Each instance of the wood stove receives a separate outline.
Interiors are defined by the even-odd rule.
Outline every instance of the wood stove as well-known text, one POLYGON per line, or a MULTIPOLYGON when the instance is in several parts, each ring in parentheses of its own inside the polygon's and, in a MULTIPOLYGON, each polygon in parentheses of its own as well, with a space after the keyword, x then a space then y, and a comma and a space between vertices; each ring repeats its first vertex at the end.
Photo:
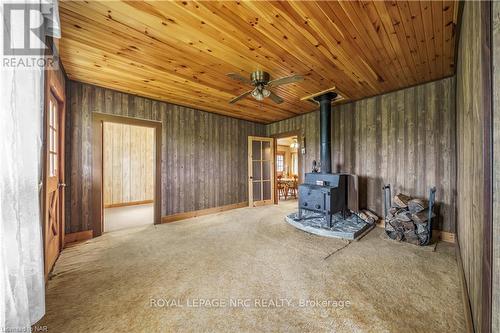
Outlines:
POLYGON ((325 228, 332 228, 332 215, 341 212, 344 217, 347 210, 347 193, 348 179, 349 175, 345 174, 334 174, 312 173, 307 173, 305 177, 305 183, 299 185, 299 218, 302 218, 303 214, 302 210, 307 210, 322 213, 325 218, 325 228))
POLYGON ((331 92, 317 97, 314 99, 320 103, 320 138, 321 144, 320 148, 321 160, 320 165, 321 169, 321 173, 306 173, 304 183, 299 185, 299 219, 303 217, 303 210, 307 210, 323 214, 325 223, 322 228, 332 228, 332 216, 340 212, 344 217, 348 210, 347 206, 348 202, 347 198, 348 192, 348 174, 335 174, 331 173, 331 102, 337 95, 331 92))

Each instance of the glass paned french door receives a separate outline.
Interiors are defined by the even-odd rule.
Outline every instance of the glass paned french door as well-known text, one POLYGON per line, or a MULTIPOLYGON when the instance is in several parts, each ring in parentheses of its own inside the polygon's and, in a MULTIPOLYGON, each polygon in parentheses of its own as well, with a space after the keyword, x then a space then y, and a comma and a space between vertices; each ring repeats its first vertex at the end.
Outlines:
POLYGON ((273 138, 259 137, 250 136, 248 140, 249 180, 249 202, 250 206, 256 206, 274 203, 274 151, 274 145, 273 138))

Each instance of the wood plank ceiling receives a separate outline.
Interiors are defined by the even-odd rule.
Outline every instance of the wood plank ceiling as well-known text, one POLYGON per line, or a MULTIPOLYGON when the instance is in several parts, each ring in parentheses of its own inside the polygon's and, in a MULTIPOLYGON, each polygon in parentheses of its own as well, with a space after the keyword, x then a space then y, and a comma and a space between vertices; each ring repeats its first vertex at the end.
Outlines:
POLYGON ((60 5, 62 32, 60 55, 66 71, 70 79, 234 117, 265 123, 281 120, 316 109, 315 105, 300 98, 335 86, 348 100, 356 100, 454 74, 455 34, 458 9, 457 1, 362 1, 294 1, 284 2, 252 1, 230 2, 202 1, 165 2, 119 1, 62 1, 60 5), (231 106, 227 101, 250 88, 225 77, 228 72, 235 72, 247 77, 256 69, 266 70, 275 78, 295 74, 305 75, 303 82, 278 87, 273 90, 286 101, 278 106, 268 99, 261 102, 247 98, 231 106))

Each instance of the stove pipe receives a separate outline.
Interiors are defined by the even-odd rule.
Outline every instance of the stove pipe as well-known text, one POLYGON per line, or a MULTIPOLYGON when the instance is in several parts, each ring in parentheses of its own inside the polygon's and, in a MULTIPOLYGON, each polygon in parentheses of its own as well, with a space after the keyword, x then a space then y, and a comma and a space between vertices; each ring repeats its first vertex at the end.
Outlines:
POLYGON ((331 104, 332 100, 336 98, 337 94, 333 92, 329 92, 314 98, 320 105, 320 145, 321 173, 332 173, 331 160, 331 104))

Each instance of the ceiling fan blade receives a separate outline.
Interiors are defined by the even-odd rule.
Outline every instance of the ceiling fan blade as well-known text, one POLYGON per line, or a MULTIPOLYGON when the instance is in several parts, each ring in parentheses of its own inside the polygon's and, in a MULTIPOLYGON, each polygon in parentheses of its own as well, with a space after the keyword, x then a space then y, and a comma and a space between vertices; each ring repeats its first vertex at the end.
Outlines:
POLYGON ((235 73, 228 73, 227 76, 234 80, 239 81, 246 84, 250 84, 252 83, 249 79, 244 77, 239 74, 235 73))
POLYGON ((274 93, 272 92, 270 92, 269 98, 274 102, 278 104, 284 103, 283 102, 284 100, 280 97, 274 93))
POLYGON ((304 79, 303 76, 299 75, 292 75, 294 76, 290 76, 277 79, 273 80, 270 81, 267 86, 270 87, 275 87, 281 85, 288 84, 301 81, 304 79))
POLYGON ((248 91, 234 98, 229 101, 230 104, 234 104, 235 103, 241 99, 245 98, 246 97, 251 94, 253 90, 249 90, 251 91, 248 91))

